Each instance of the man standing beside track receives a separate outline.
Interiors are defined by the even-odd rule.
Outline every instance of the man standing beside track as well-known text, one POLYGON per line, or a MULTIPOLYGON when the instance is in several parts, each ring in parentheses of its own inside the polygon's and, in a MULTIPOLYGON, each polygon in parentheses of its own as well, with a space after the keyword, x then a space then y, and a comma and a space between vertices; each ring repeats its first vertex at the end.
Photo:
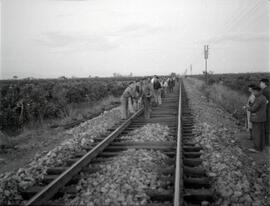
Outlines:
POLYGON ((269 99, 270 93, 269 84, 269 80, 267 79, 261 79, 260 82, 260 88, 262 89, 262 93, 266 98, 268 102, 267 107, 266 115, 267 121, 265 123, 265 142, 266 146, 270 146, 270 125, 269 127, 270 121, 270 104, 269 99))
POLYGON ((173 91, 174 83, 172 78, 170 77, 168 80, 168 82, 169 92, 172 93, 173 91))
POLYGON ((151 108, 151 102, 153 95, 153 90, 150 82, 146 77, 143 81, 143 86, 142 99, 144 107, 144 113, 145 119, 149 119, 150 118, 151 108))
POLYGON ((155 75, 152 82, 153 86, 153 92, 155 104, 155 106, 160 105, 162 103, 161 96, 161 85, 158 77, 156 76, 155 75))
POLYGON ((261 88, 255 85, 252 89, 252 93, 254 94, 255 98, 254 103, 250 106, 247 107, 248 111, 252 112, 250 113, 250 119, 252 123, 252 135, 255 147, 255 149, 261 151, 264 149, 265 143, 265 123, 267 119, 266 115, 267 99, 263 96, 261 92, 261 88))

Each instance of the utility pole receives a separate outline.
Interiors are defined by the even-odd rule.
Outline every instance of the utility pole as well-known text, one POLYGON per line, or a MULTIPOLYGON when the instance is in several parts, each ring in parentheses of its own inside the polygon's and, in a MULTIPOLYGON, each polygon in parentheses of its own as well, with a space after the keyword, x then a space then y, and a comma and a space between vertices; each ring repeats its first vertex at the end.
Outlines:
POLYGON ((208 76, 207 67, 207 61, 209 53, 209 46, 208 45, 204 45, 204 52, 205 66, 205 79, 206 85, 208 82, 208 80, 207 77, 208 79, 207 74, 208 76))
POLYGON ((187 75, 187 69, 185 69, 184 76, 185 74, 185 79, 187 75))
POLYGON ((190 75, 192 75, 192 64, 190 64, 190 75))

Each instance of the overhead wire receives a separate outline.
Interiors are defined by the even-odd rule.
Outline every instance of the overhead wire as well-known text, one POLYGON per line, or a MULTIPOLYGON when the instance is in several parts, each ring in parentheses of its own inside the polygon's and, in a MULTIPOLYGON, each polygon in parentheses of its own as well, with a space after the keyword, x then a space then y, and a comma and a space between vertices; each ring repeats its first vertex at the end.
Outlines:
POLYGON ((228 33, 230 32, 244 20, 251 19, 248 17, 252 17, 255 12, 259 7, 263 0, 257 0, 256 3, 251 6, 251 7, 236 18, 232 24, 230 25, 226 31, 228 33))

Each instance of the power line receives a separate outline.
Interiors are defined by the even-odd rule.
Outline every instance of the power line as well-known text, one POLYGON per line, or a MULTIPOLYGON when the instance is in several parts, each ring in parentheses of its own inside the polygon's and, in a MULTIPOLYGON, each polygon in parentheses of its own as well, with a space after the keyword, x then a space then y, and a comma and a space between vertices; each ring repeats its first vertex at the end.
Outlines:
MULTIPOLYGON (((227 32, 227 28, 232 24, 233 24, 233 23, 235 20, 236 19, 244 13, 249 7, 248 5, 248 7, 244 8, 246 7, 241 7, 239 12, 237 13, 235 14, 237 15, 230 15, 230 16, 226 22, 225 23, 223 27, 225 28, 225 32, 227 32)), ((238 10, 238 9, 239 8, 235 9, 238 10)))
MULTIPOLYGON (((263 7, 261 7, 261 3, 263 3, 263 2, 262 0, 260 3, 259 1, 257 5, 256 5, 243 16, 242 15, 242 19, 238 21, 239 24, 241 21, 241 20, 248 19, 249 16, 250 17, 252 18, 249 18, 249 21, 243 21, 244 22, 240 25, 249 25, 253 20, 254 22, 254 17, 256 20, 256 15, 254 15, 259 13, 256 13, 257 10, 263 7)), ((262 14, 261 12, 260 14, 262 14)))
POLYGON ((246 10, 238 15, 238 18, 235 18, 231 21, 233 21, 228 27, 227 31, 225 32, 229 32, 232 31, 235 26, 239 25, 242 20, 243 20, 248 16, 253 16, 250 14, 254 13, 259 6, 263 1, 261 0, 257 0, 256 3, 249 7, 250 8, 246 10))

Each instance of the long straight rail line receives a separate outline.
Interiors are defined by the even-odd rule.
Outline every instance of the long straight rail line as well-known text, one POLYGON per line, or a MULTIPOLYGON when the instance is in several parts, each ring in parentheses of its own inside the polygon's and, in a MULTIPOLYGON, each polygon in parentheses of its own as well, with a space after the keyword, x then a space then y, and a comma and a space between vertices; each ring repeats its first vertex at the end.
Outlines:
POLYGON ((56 178, 34 195, 30 197, 32 198, 24 204, 28 206, 37 205, 44 205, 71 180, 76 175, 95 158, 101 154, 106 155, 104 154, 110 155, 110 152, 104 152, 110 147, 111 150, 126 149, 130 147, 136 148, 159 149, 173 149, 175 158, 173 174, 174 174, 174 180, 172 180, 173 190, 168 193, 162 194, 165 198, 171 197, 171 205, 178 206, 183 206, 183 177, 182 154, 182 100, 183 102, 182 93, 183 89, 179 81, 179 86, 178 99, 174 93, 171 97, 168 97, 168 103, 156 110, 150 120, 146 121, 142 120, 145 118, 138 118, 143 112, 143 108, 139 110, 114 130, 106 137, 99 142, 77 161, 65 170, 56 178), (164 123, 168 125, 173 125, 177 123, 176 134, 176 149, 169 143, 156 142, 156 144, 150 145, 145 142, 121 143, 114 140, 121 134, 127 133, 137 127, 145 125, 147 123, 156 123, 164 123), (176 104, 179 107, 175 107, 176 104))
POLYGON ((114 131, 102 141, 86 154, 78 161, 74 164, 57 178, 48 185, 41 191, 38 193, 26 203, 26 206, 35 205, 40 205, 44 203, 50 199, 61 188, 76 174, 94 158, 111 143, 114 139, 116 137, 129 125, 132 119, 133 119, 142 113, 143 109, 140 109, 122 124, 114 131))
POLYGON ((182 206, 182 204, 183 204, 181 195, 182 191, 182 173, 183 169, 182 168, 182 151, 181 153, 182 145, 182 124, 181 120, 182 112, 182 92, 181 94, 182 89, 181 82, 179 85, 179 96, 178 115, 177 134, 177 145, 176 154, 175 173, 174 192, 174 206, 182 206))

